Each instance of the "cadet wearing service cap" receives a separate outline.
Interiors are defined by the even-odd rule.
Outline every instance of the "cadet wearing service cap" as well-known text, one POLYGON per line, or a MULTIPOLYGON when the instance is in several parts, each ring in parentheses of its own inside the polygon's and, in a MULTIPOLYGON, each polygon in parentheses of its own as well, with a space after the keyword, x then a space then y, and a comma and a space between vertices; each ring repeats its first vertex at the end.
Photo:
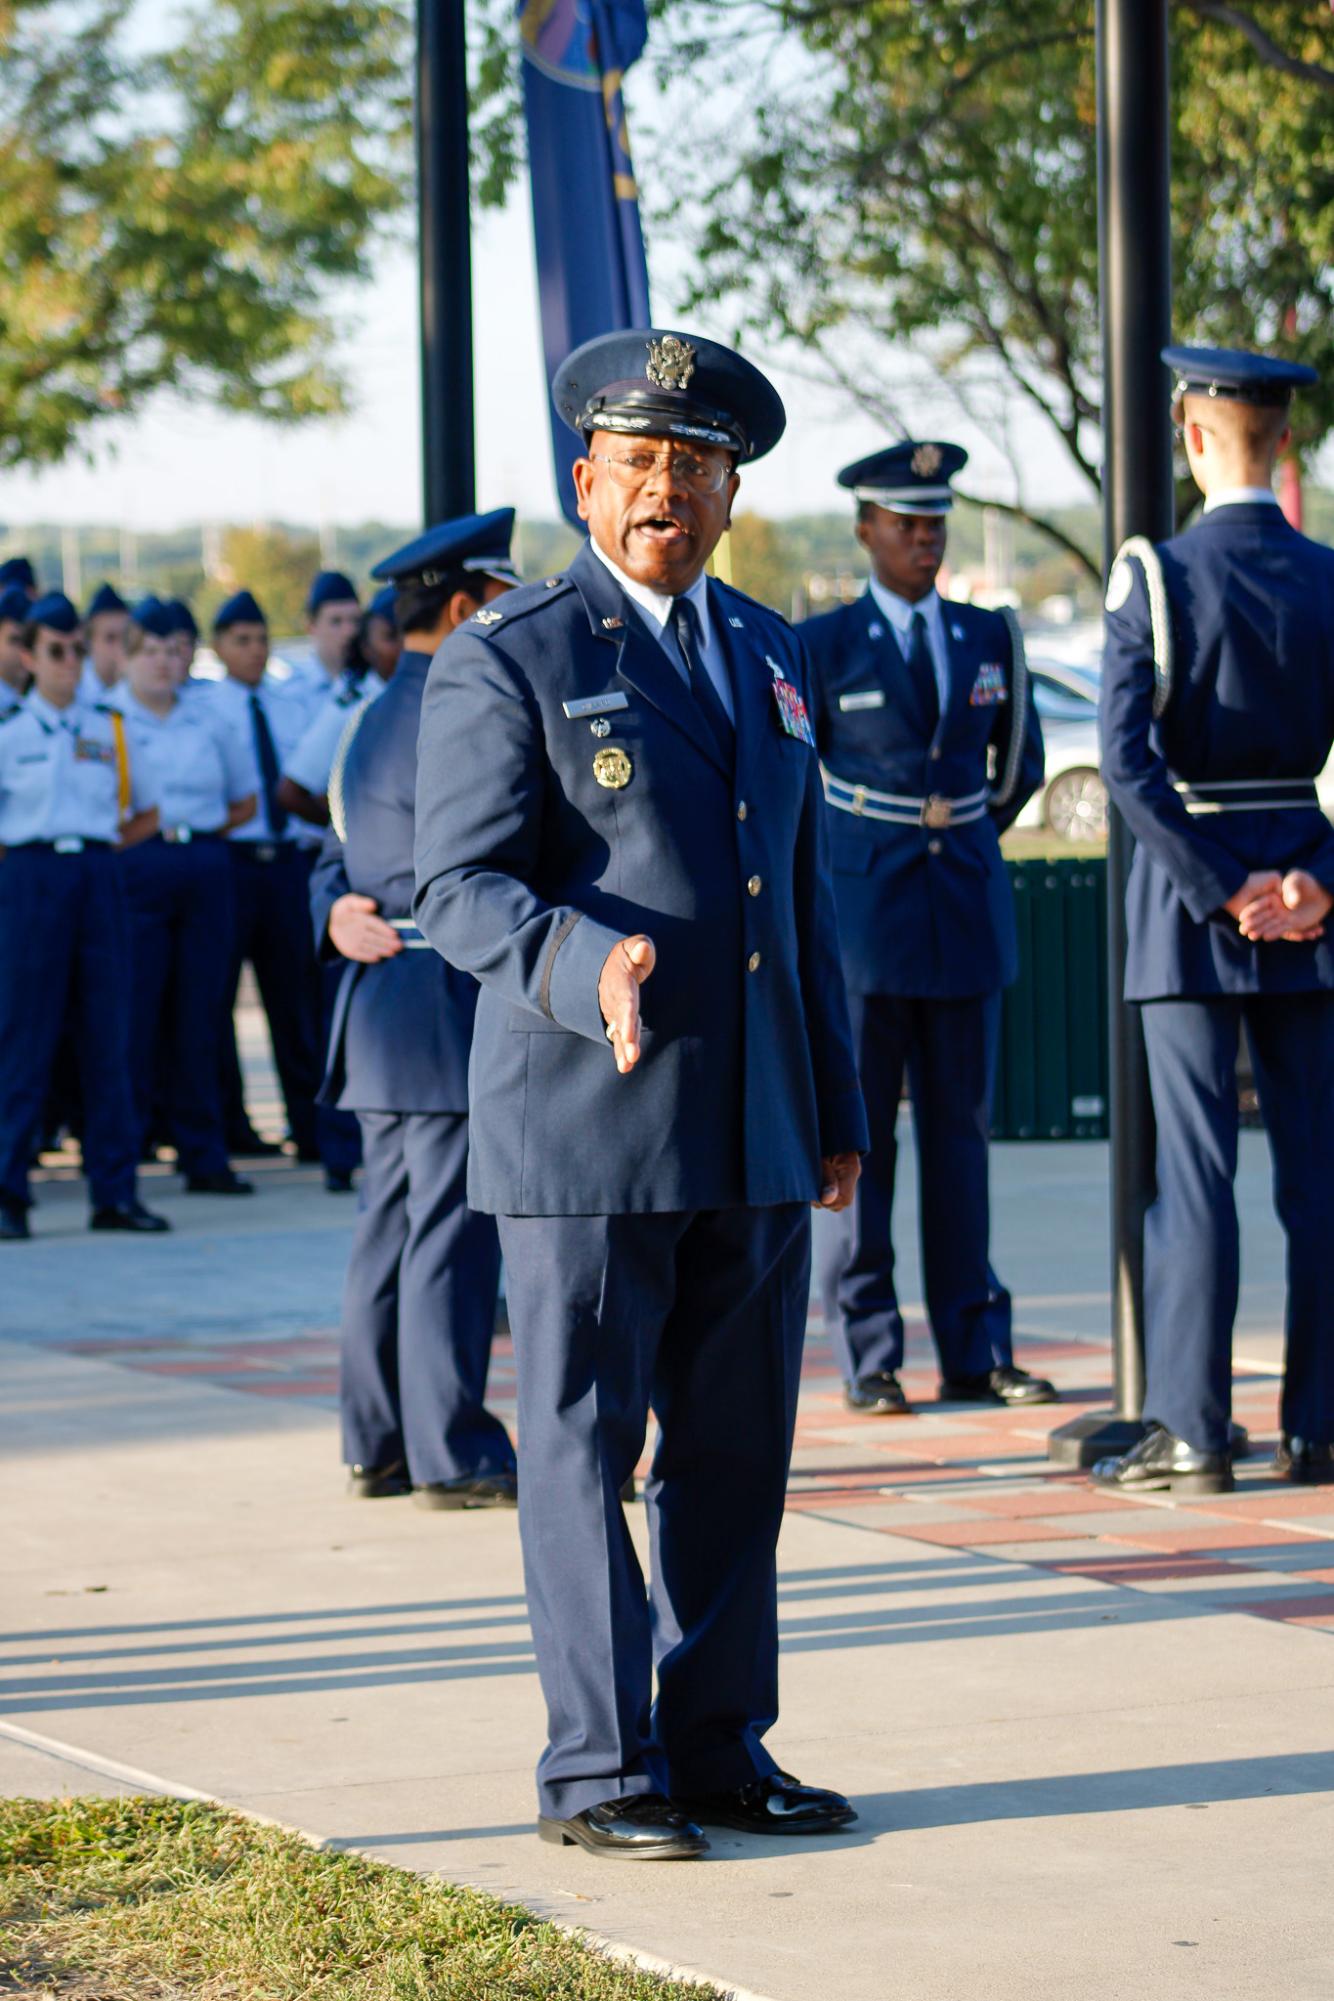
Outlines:
POLYGON ((478 985, 433 952, 411 919, 418 722, 430 657, 451 630, 519 582, 508 554, 515 513, 506 509, 441 523, 376 566, 375 577, 392 579, 406 628, 404 653, 383 696, 345 720, 330 785, 331 823, 311 880, 316 951, 340 973, 321 1100, 358 1116, 364 1161, 357 1226, 344 1287, 341 1334, 340 1401, 344 1455, 354 1496, 373 1498, 413 1491, 418 1505, 445 1510, 514 1504, 514 1451, 506 1432, 484 1403, 496 1312, 500 1258, 495 1222, 467 1206, 468 1062, 478 985))
POLYGON ((821 1289, 851 1408, 874 1415, 903 1415, 909 1408, 899 1378, 905 1335, 895 1287, 892 1233, 897 1120, 905 1070, 909 1075, 918 1157, 923 1276, 928 1316, 940 1363, 942 1396, 1013 1405, 1051 1400, 1053 1386, 1014 1365, 1010 1299, 989 1264, 990 1045, 1000 993, 1018 970, 1013 900, 998 841, 1043 777, 1043 750, 1017 626, 1008 615, 942 600, 934 585, 944 556, 952 479, 968 460, 961 446, 933 441, 905 441, 847 466, 837 477, 858 503, 856 534, 873 565, 866 595, 802 626, 813 664, 815 724, 822 759, 842 953, 873 1144, 852 1206, 828 1234, 821 1289))
POLYGON ((1108 582, 1102 704, 1103 774, 1137 844, 1127 888, 1126 998, 1141 1005, 1157 1131, 1157 1195, 1145 1223, 1146 1436, 1130 1454, 1097 1466, 1094 1478, 1121 1491, 1230 1489, 1231 1338, 1238 1293, 1238 1230, 1233 1184, 1238 1152, 1237 1050, 1244 1021, 1273 1158, 1276 1202, 1288 1243, 1287 1347, 1277 1471, 1298 1483, 1334 1480, 1334 1310, 1328 1276, 1329 1215, 1334 1189, 1334 838, 1314 786, 1334 743, 1334 552, 1305 538, 1287 523, 1271 491, 1274 464, 1287 443, 1291 393, 1317 379, 1310 368, 1257 353, 1170 346, 1162 355, 1175 373, 1172 413, 1204 505, 1197 522, 1159 547, 1138 537, 1123 549, 1108 582))
POLYGON ((591 539, 567 571, 484 608, 435 655, 423 700, 417 798, 416 919, 438 951, 482 981, 471 1067, 470 1200, 498 1216, 518 1369, 521 1527, 532 1628, 550 1724, 537 1787, 543 1836, 626 1857, 692 1857, 706 1846, 699 1822, 772 1833, 833 1830, 854 1818, 845 1799, 780 1775, 762 1739, 777 1715, 776 1545, 789 1461, 809 1282, 809 1204, 847 1202, 867 1138, 844 1002, 803 646, 779 617, 703 573, 730 516, 739 465, 770 451, 785 426, 777 392, 743 357, 695 336, 644 328, 587 342, 557 370, 554 402, 587 447, 573 474, 591 539), (654 1561, 647 1595, 619 1500, 643 1446, 650 1403, 660 1424, 646 1496, 654 1561))

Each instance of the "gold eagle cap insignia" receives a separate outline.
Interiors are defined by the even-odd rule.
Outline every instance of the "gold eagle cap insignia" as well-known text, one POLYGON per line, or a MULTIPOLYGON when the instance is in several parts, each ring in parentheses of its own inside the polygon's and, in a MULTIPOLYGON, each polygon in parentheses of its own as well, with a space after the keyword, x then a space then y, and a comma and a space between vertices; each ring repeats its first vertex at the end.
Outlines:
POLYGON ((943 461, 943 455, 939 447, 932 443, 925 443, 917 446, 911 458, 911 470, 917 477, 930 477, 939 471, 943 461))
POLYGON ((659 387, 670 390, 685 390, 695 371, 695 348, 689 343, 671 334, 648 342, 648 360, 645 373, 648 380, 659 387))

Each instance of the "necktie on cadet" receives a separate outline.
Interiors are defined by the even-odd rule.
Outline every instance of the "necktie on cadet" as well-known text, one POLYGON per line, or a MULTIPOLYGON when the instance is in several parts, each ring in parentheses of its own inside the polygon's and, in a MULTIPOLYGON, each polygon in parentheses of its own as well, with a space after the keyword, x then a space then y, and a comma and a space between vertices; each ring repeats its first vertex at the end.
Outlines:
POLYGON ((258 693, 252 691, 249 698, 254 742, 261 776, 263 796, 271 834, 277 840, 284 835, 288 818, 286 810, 277 801, 277 790, 281 776, 278 758, 270 726, 258 693))
POLYGON ((735 730, 704 662, 701 626, 696 606, 687 598, 683 597, 676 600, 675 630, 691 690, 728 766, 735 761, 735 730))
POLYGON ((933 728, 939 717, 939 692, 928 635, 926 616, 919 610, 914 610, 911 620, 905 658, 910 677, 917 691, 924 715, 933 728))

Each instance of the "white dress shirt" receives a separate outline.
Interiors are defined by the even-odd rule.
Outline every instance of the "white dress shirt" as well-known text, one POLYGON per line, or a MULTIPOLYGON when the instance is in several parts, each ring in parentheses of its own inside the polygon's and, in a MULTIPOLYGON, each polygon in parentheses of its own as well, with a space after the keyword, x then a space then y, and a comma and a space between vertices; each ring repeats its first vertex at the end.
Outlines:
POLYGON ((222 830, 230 804, 247 796, 250 787, 252 758, 246 756, 239 733, 228 725, 215 704, 176 700, 166 716, 158 716, 139 701, 125 682, 115 688, 112 703, 125 717, 133 767, 142 767, 155 794, 163 829, 187 828, 198 834, 222 830))
MULTIPOLYGON (((676 637, 673 621, 678 599, 658 592, 631 578, 592 540, 593 552, 617 580, 623 590, 644 613, 651 633, 656 637, 677 670, 688 683, 689 677, 676 637)), ((725 661, 713 633, 706 576, 701 575, 687 592, 680 594, 694 606, 699 623, 702 649, 702 664, 730 720, 735 723, 734 703, 725 661)))
POLYGON ((949 652, 941 598, 934 588, 914 604, 889 590, 873 575, 868 580, 869 594, 891 629, 902 652, 907 655, 913 616, 920 611, 925 618, 928 644, 934 670, 941 716, 946 712, 950 697, 949 652))
MULTIPOLYGON (((77 700, 64 710, 53 706, 35 691, 0 726, 0 847, 73 839, 113 842, 118 838, 121 821, 115 728, 110 713, 77 700)), ((149 775, 130 749, 131 813, 156 804, 149 775)))
POLYGON ((1277 497, 1270 487, 1244 486, 1233 488, 1223 489, 1205 499, 1202 512, 1208 514, 1226 506, 1262 503, 1278 505, 1277 497))

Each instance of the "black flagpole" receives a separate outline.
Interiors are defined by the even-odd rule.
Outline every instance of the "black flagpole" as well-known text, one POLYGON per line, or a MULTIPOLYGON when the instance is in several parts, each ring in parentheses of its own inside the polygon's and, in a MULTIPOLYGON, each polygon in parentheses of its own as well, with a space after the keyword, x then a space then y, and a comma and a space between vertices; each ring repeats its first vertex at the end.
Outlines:
POLYGON ((418 42, 416 120, 419 185, 419 240, 422 405, 423 504, 427 523, 474 511, 475 481, 468 107, 465 0, 418 0, 418 42))

